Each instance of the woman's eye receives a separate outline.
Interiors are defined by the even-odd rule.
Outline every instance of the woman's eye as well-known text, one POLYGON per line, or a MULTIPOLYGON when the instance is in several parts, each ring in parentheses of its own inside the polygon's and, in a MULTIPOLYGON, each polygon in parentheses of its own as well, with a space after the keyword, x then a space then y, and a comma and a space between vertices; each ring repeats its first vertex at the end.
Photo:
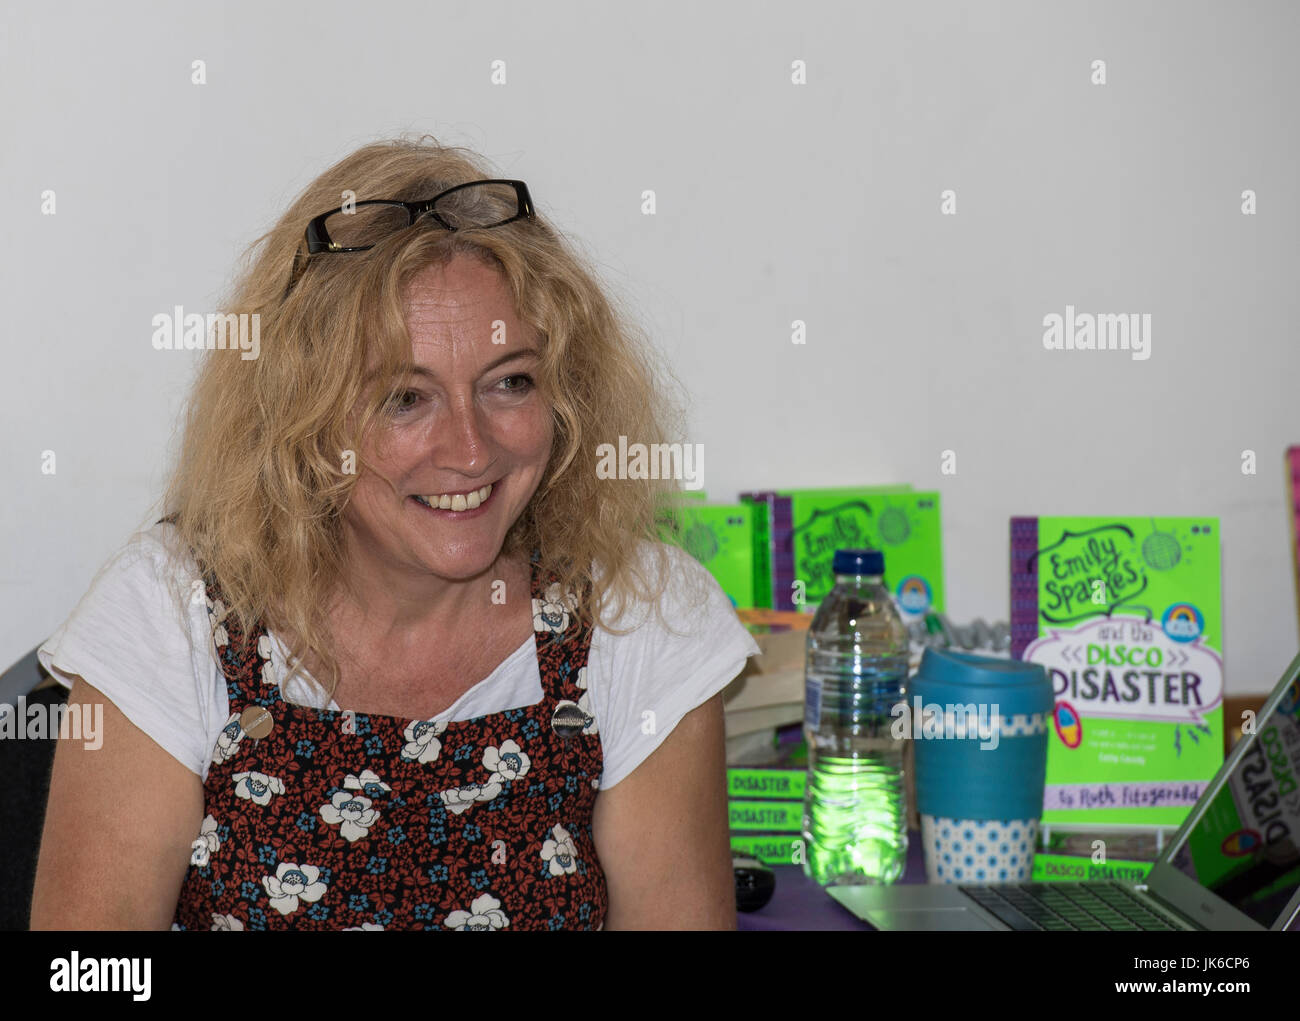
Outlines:
POLYGON ((408 390, 393 395, 389 401, 389 409, 391 413, 399 415, 407 413, 417 405, 419 398, 419 394, 408 390))
POLYGON ((517 374, 504 378, 500 384, 502 388, 508 392, 518 393, 527 391, 533 385, 533 381, 532 377, 526 374, 517 374))

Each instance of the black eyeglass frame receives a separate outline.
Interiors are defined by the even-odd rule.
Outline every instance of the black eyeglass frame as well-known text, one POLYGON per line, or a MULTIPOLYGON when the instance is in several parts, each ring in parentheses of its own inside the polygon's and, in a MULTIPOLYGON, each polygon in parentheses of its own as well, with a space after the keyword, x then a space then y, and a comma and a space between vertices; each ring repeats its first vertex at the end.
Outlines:
MULTIPOLYGON (((435 210, 435 204, 446 196, 463 189, 486 184, 512 185, 516 193, 519 211, 514 216, 494 223, 464 229, 489 229, 523 219, 534 219, 535 210, 525 182, 511 179, 487 179, 468 182, 450 188, 427 200, 412 202, 397 200, 362 200, 351 205, 355 209, 363 206, 384 205, 404 208, 408 215, 408 228, 426 214, 446 230, 454 232, 459 229, 448 224, 435 210)), ((305 234, 309 254, 369 251, 374 245, 343 247, 331 241, 325 227, 327 217, 343 212, 345 207, 341 206, 318 215, 309 222, 305 234)))

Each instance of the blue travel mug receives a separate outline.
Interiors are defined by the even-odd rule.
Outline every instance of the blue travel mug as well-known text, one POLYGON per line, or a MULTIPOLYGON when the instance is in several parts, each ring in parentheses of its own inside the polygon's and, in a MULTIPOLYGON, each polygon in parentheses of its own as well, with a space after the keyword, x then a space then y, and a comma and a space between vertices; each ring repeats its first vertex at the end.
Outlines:
POLYGON ((1042 665, 927 647, 917 673, 907 685, 906 697, 894 725, 914 742, 915 787, 929 883, 980 884, 1029 881, 1043 805, 1048 737, 1055 693, 1042 665))

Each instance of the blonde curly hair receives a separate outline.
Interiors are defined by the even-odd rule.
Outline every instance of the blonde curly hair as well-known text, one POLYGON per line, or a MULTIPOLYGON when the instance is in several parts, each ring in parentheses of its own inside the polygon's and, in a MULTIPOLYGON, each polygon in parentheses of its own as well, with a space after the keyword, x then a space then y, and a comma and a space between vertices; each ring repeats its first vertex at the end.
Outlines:
POLYGON ((272 229, 251 245, 221 313, 260 315, 260 352, 249 361, 220 349, 207 352, 187 405, 180 448, 163 497, 163 509, 203 570, 216 580, 226 604, 212 628, 233 617, 245 635, 256 623, 294 635, 295 673, 309 650, 327 669, 331 697, 341 676, 322 597, 345 580, 342 515, 359 475, 343 471, 341 452, 361 450, 368 431, 414 363, 404 309, 405 287, 419 271, 464 252, 495 266, 509 286, 520 320, 535 328, 542 341, 539 384, 550 399, 556 433, 548 466, 533 498, 506 535, 503 554, 540 552, 539 568, 575 594, 578 619, 611 627, 632 601, 658 603, 670 576, 666 548, 656 541, 656 520, 677 505, 681 485, 672 479, 612 480, 598 478, 592 462, 597 445, 624 436, 648 443, 667 441, 680 420, 679 403, 664 396, 677 381, 659 368, 643 333, 605 294, 584 257, 541 216, 488 229, 445 230, 428 221, 395 234, 367 252, 314 257, 300 273, 305 226, 313 216, 340 204, 340 195, 419 201, 467 181, 498 177, 480 156, 426 137, 366 144, 309 183, 272 229), (652 540, 653 557, 638 555, 639 540, 652 540))

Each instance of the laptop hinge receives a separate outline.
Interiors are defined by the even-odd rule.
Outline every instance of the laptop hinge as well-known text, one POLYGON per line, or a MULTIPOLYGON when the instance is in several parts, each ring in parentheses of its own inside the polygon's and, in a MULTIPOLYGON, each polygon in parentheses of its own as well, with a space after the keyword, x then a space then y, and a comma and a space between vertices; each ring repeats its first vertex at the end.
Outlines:
POLYGON ((1132 888, 1139 897, 1155 903, 1161 909, 1161 913, 1166 916, 1167 920, 1173 920, 1194 931, 1210 931, 1194 920, 1186 916, 1178 909, 1155 893, 1145 884, 1140 884, 1132 888))

